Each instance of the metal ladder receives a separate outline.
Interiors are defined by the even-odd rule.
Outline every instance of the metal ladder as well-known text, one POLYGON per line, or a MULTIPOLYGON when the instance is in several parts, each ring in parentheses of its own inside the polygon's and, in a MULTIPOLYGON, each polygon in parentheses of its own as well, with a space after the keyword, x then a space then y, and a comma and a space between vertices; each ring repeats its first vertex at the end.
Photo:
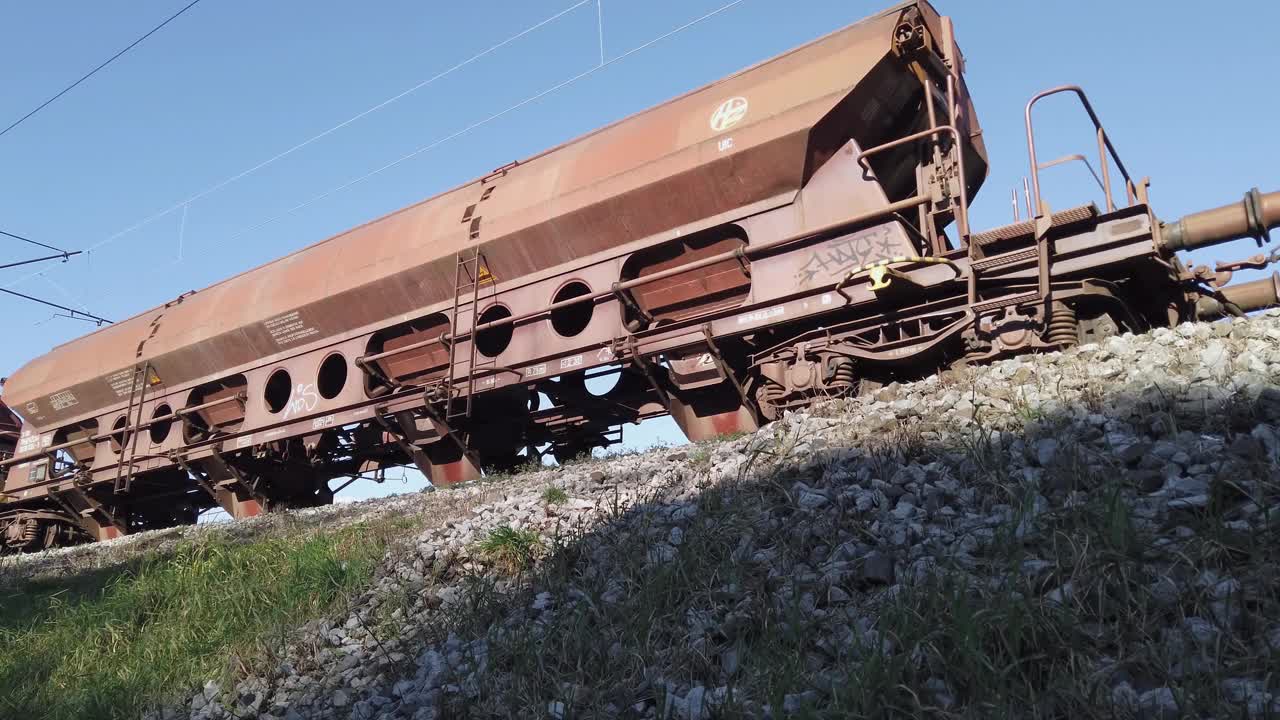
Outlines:
POLYGON ((137 442, 143 420, 143 413, 147 390, 151 383, 152 364, 148 360, 143 366, 134 366, 130 389, 129 402, 126 410, 124 431, 125 435, 121 438, 120 461, 117 465, 113 488, 116 494, 126 493, 130 490, 137 451, 137 442))
POLYGON ((480 286, 486 281, 493 282, 484 265, 478 245, 468 251, 464 250, 456 254, 454 294, 450 320, 451 337, 449 345, 449 368, 446 388, 447 392, 446 419, 462 416, 467 418, 472 415, 477 359, 477 333, 475 329, 479 323, 478 303, 480 286), (457 387, 459 374, 458 341, 463 333, 458 323, 460 311, 469 305, 471 312, 468 355, 466 362, 465 401, 459 405, 453 402, 461 390, 457 387), (471 300, 463 300, 463 295, 469 291, 471 300))

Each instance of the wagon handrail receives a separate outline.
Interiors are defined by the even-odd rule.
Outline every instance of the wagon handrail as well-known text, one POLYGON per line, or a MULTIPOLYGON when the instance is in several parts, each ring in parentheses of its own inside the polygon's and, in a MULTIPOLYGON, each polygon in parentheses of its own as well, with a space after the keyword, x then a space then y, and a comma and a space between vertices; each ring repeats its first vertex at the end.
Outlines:
POLYGON ((856 160, 864 169, 871 170, 865 159, 872 155, 918 140, 944 133, 950 133, 955 143, 959 181, 959 210, 956 214, 959 232, 962 238, 968 238, 970 234, 968 215, 967 176, 965 170, 963 146, 960 133, 952 124, 938 126, 902 137, 862 151, 857 155, 856 160))
POLYGON ((10 464, 14 464, 28 456, 53 453, 83 444, 95 444, 116 435, 123 435, 144 430, 158 423, 175 419, 181 419, 188 415, 229 402, 239 402, 244 403, 247 399, 247 393, 241 392, 236 394, 191 407, 183 408, 161 416, 157 416, 139 424, 111 430, 111 431, 81 438, 23 453, 16 453, 9 459, 0 461, 0 467, 10 464))
POLYGON ((862 213, 850 218, 761 245, 744 247, 707 257, 645 276, 614 284, 611 288, 553 303, 545 308, 477 325, 465 332, 455 334, 446 332, 437 337, 390 350, 359 357, 355 361, 358 366, 418 349, 437 342, 454 342, 462 338, 469 338, 484 330, 527 321, 575 304, 596 301, 606 296, 624 292, 639 286, 730 260, 776 251, 784 246, 812 239, 853 227, 881 218, 890 218, 893 214, 931 202, 928 196, 919 195, 891 203, 884 207, 862 213))
POLYGON ((1108 153, 1124 178, 1128 202, 1131 206, 1136 198, 1136 189, 1132 179, 1120 158, 1094 109, 1082 88, 1076 85, 1062 85, 1042 91, 1031 98, 1026 105, 1024 112, 1025 125, 1030 161, 1030 172, 1032 191, 1035 201, 1035 210, 1038 217, 1048 215, 1040 192, 1039 172, 1041 168, 1037 161, 1035 139, 1033 127, 1032 112, 1034 105, 1046 97, 1067 92, 1074 93, 1080 101, 1095 127, 1102 174, 1102 182, 1108 212, 1113 212, 1116 208, 1113 198, 1108 159, 1108 153))

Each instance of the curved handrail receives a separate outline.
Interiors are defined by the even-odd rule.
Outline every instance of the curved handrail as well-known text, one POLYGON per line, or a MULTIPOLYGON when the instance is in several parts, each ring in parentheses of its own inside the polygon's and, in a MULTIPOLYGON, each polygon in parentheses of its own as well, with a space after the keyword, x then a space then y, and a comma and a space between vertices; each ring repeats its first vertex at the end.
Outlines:
POLYGON ((1125 179, 1127 197, 1130 205, 1134 200, 1136 191, 1133 181, 1106 133, 1097 115, 1082 88, 1075 85, 1064 85, 1045 90, 1032 97, 1027 103, 1024 113, 1030 163, 1032 191, 1035 199, 1035 208, 1038 216, 1047 215, 1040 190, 1039 177, 1040 166, 1037 161, 1032 116, 1032 110, 1035 104, 1046 97, 1066 92, 1074 93, 1079 99, 1094 125, 1097 137, 1103 184, 1108 213, 1116 209, 1112 194, 1109 167, 1107 157, 1108 153, 1125 179))

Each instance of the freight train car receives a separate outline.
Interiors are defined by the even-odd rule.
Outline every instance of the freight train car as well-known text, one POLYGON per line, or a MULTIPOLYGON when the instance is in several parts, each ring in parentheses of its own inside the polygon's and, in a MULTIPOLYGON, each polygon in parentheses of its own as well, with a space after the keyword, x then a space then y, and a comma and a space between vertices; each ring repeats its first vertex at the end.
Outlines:
POLYGON ((17 549, 188 522, 215 504, 238 518, 273 509, 330 502, 335 481, 414 463, 436 484, 465 481, 547 451, 561 459, 615 442, 622 425, 669 413, 691 440, 753 429, 794 407, 947 368, 1276 303, 1275 279, 1227 288, 1232 266, 1188 269, 1174 252, 1265 232, 1280 221, 1280 194, 1251 193, 1240 203, 1166 224, 1148 203, 1147 183, 1128 173, 1082 91, 1068 86, 1041 93, 1026 108, 1030 158, 1025 220, 977 233, 968 225, 968 206, 987 173, 987 156, 950 21, 924 2, 907 2, 741 72, 432 198, 59 347, 15 372, 3 396, 23 417, 14 457, 3 462, 4 536, 17 549), (1060 161, 1037 159, 1031 111, 1040 97, 1061 92, 1078 95, 1095 123, 1083 139, 1101 155, 1104 202, 1052 211, 1039 189, 1039 173, 1060 161), (608 392, 591 392, 586 381, 607 374, 617 380, 608 392))
POLYGON ((17 416, 0 400, 0 461, 7 460, 13 456, 21 426, 17 416))

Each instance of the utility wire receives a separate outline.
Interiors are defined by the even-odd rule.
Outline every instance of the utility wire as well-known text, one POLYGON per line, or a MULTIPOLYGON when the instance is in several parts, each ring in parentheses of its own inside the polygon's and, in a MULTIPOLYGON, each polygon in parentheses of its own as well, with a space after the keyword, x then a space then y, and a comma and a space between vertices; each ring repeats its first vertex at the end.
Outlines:
POLYGON ((40 242, 9 232, 0 229, 0 235, 6 236, 15 239, 34 245, 65 254, 66 251, 60 248, 40 242))
POLYGON ((82 251, 60 252, 59 254, 30 259, 21 261, 4 264, 0 264, 0 270, 31 264, 52 260, 59 259, 66 262, 70 257, 81 254, 82 251))
MULTIPOLYGON (((94 322, 99 326, 110 321, 89 312, 85 306, 69 294, 66 290, 46 276, 42 275, 47 282, 70 300, 79 305, 80 309, 69 308, 62 305, 1 287, 0 291, 26 300, 65 311, 69 314, 55 314, 49 318, 50 320, 60 317, 94 322)), ((60 259, 65 262, 72 256, 79 255, 82 251, 71 251, 55 255, 0 265, 0 270, 35 263, 51 260, 60 259)))
MULTIPOLYGON (((114 242, 182 208, 185 214, 190 204, 296 152, 346 126, 456 72, 570 13, 592 2, 592 0, 580 0, 574 4, 497 43, 389 98, 380 102, 340 123, 180 201, 162 210, 152 214, 113 234, 86 249, 90 253, 114 242)), ((4 286, 13 287, 44 272, 39 270, 4 286)), ((180 233, 185 231, 185 223, 180 233)))
POLYGON ((193 0, 190 3, 155 27, 106 60, 71 84, 11 124, 0 132, 0 138, 8 133, 31 117, 63 96, 136 46, 199 3, 202 0, 193 0))
POLYGON ((191 203, 219 190, 286 157, 335 132, 395 102, 462 69, 587 4, 593 0, 582 0, 566 8, 464 60, 394 95, 307 139, 256 164, 143 219, 91 246, 86 250, 94 251, 161 218, 187 206, 191 203))
POLYGON ((4 293, 70 313, 71 319, 87 319, 96 323, 100 326, 103 324, 110 324, 112 321, 106 319, 98 316, 35 297, 4 288, 0 288, 0 292, 4 293))
POLYGON ((82 311, 88 312, 89 308, 77 297, 72 294, 63 286, 56 282, 46 273, 40 276, 43 281, 51 287, 72 304, 82 311))
POLYGON ((603 13, 602 0, 596 0, 597 18, 597 25, 599 45, 599 61, 602 65, 605 61, 605 53, 603 29, 603 13))
POLYGON ((734 0, 726 4, 644 43, 540 92, 451 134, 430 143, 343 184, 314 196, 280 213, 239 231, 228 237, 226 241, 232 241, 286 217, 306 207, 401 164, 406 161, 476 129, 574 83, 632 55, 642 51, 666 39, 732 8, 746 0, 734 0))
MULTIPOLYGON (((414 157, 468 133, 635 54, 739 5, 746 0, 734 0, 614 57, 610 58, 583 72, 449 135, 421 147, 391 162, 309 199, 283 212, 237 232, 227 240, 233 240, 286 217, 335 193, 339 192, 392 168, 414 157)), ((570 12, 592 1, 581 0, 575 4, 517 34, 405 91, 265 161, 144 219, 87 248, 86 252, 90 253, 210 193, 282 158, 380 108, 477 60, 570 12)), ((45 272, 39 271, 18 279, 8 288, 45 272)))

